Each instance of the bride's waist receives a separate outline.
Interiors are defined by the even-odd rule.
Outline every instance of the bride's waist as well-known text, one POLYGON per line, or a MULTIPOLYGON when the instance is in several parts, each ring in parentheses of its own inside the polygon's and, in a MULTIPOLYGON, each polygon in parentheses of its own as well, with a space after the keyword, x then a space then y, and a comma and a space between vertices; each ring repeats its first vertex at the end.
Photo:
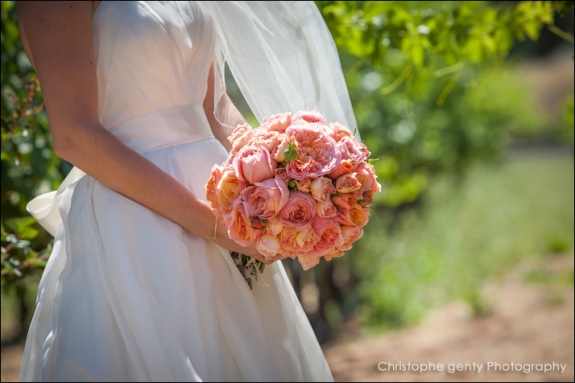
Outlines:
POLYGON ((154 112, 128 120, 109 129, 112 133, 126 145, 137 152, 142 153, 153 151, 173 146, 214 138, 202 105, 198 104, 188 104, 154 112))

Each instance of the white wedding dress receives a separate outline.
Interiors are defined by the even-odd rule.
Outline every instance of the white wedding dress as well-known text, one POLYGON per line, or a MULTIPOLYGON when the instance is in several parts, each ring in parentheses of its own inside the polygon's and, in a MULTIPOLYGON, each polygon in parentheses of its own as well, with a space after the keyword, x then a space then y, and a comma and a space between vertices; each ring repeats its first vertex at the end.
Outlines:
MULTIPOLYGON (((309 322, 293 290, 282 264, 277 262, 267 267, 251 291, 225 249, 188 233, 174 223, 107 188, 86 174, 64 185, 59 192, 59 213, 63 221, 57 228, 53 251, 40 282, 36 309, 27 338, 20 377, 23 381, 332 381, 332 375, 309 322)), ((94 46, 97 65, 100 122, 130 147, 171 175, 198 196, 205 199, 204 186, 213 165, 226 160, 227 152, 212 134, 202 107, 215 40, 212 19, 194 2, 105 2, 100 4, 93 16, 94 46)))

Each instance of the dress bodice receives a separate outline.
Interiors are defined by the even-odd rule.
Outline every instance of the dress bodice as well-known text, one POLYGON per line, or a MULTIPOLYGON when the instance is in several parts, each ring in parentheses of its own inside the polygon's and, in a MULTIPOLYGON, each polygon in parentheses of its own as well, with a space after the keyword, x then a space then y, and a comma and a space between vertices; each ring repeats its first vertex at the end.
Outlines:
POLYGON ((206 93, 208 72, 213 56, 215 36, 212 20, 200 7, 196 2, 162 1, 102 1, 93 15, 93 33, 98 83, 98 107, 100 123, 107 129, 111 129, 128 121, 156 112, 192 104, 202 104, 206 93))

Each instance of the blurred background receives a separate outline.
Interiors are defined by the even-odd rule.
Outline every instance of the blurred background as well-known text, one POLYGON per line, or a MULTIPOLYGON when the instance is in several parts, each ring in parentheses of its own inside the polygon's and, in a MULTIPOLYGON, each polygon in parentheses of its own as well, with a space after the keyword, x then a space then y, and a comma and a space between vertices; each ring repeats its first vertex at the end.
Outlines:
MULTIPOLYGON (((296 291, 322 345, 336 381, 502 381, 573 381, 574 187, 574 8, 573 1, 375 2, 350 1, 316 2, 336 42, 362 138, 371 152, 383 191, 376 196, 364 236, 345 256, 303 272, 298 262, 284 261, 296 291), (564 372, 464 371, 451 374, 444 372, 379 371, 376 366, 381 362, 397 363, 558 363, 567 364, 564 372)), ((23 344, 33 311, 39 278, 50 252, 52 239, 25 211, 26 202, 41 193, 56 189, 72 165, 55 157, 39 84, 22 48, 14 1, 1 1, 1 231, 1 313, 2 381, 17 381, 23 344)), ((232 81, 228 91, 248 120, 255 121, 232 81)))

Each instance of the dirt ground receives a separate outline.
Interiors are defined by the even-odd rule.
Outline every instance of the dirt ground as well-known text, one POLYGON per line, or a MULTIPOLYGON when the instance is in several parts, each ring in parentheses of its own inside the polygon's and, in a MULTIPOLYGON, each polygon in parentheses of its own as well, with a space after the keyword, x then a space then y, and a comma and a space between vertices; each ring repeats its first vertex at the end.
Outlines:
POLYGON ((546 260, 545 264, 526 265, 501 281, 485 288, 491 303, 491 309, 488 315, 473 319, 465 305, 456 303, 438 309, 423 323, 415 327, 335 345, 324 349, 328 361, 336 381, 515 381, 574 381, 574 292, 572 282, 560 282, 561 276, 573 271, 573 254, 568 254, 546 260), (535 271, 540 275, 548 276, 545 281, 528 283, 524 281, 526 273, 535 271), (550 371, 537 371, 547 367, 550 371))
MULTIPOLYGON (((365 336, 324 347, 327 359, 336 381, 508 381, 574 381, 574 285, 563 277, 566 273, 573 272, 573 253, 560 256, 553 256, 519 268, 503 280, 485 287, 491 304, 489 314, 479 318, 472 318, 467 307, 461 303, 453 303, 435 311, 421 325, 376 336, 365 336), (525 275, 534 271, 545 277, 538 282, 524 282, 525 275), (552 371, 536 371, 547 367, 552 371), (420 372, 424 367, 432 371, 420 372)), ((22 354, 22 346, 15 346, 1 350, 1 382, 17 381, 22 354)))

